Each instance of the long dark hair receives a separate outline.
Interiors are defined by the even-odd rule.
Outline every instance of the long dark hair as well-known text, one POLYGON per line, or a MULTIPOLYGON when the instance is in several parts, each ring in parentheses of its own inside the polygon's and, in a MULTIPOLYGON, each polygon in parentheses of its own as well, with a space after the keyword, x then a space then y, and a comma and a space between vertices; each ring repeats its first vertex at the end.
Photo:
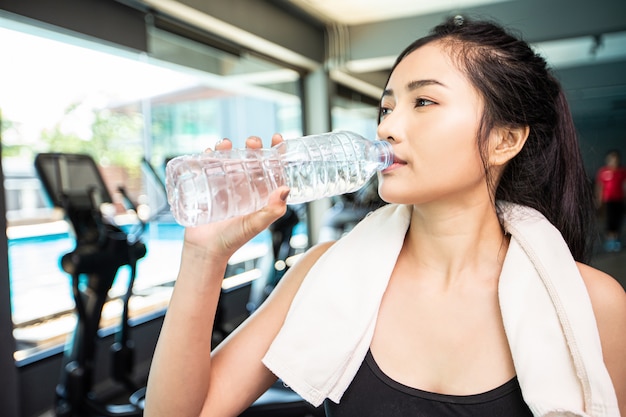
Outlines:
POLYGON ((541 212, 562 234, 576 260, 588 262, 595 236, 595 221, 593 204, 592 183, 585 171, 569 106, 559 83, 547 67, 545 60, 533 51, 526 42, 508 32, 498 24, 486 21, 472 21, 456 16, 435 27, 429 35, 414 42, 400 54, 393 68, 409 54, 422 46, 436 41, 449 51, 452 58, 483 97, 484 109, 478 132, 478 144, 485 169, 489 174, 486 157, 489 134, 494 127, 530 127, 530 132, 526 144, 517 156, 509 162, 498 182, 488 175, 487 179, 495 189, 494 198, 531 207, 541 212))

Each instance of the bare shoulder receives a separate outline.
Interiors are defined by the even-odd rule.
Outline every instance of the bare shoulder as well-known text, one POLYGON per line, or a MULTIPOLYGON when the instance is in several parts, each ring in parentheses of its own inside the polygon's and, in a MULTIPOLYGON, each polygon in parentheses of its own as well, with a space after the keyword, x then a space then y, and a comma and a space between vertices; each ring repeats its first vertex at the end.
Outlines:
POLYGON ((595 311, 596 313, 605 311, 612 314, 621 313, 626 321, 626 292, 622 286, 616 279, 602 271, 582 263, 577 263, 578 268, 588 291, 595 311))
POLYGON ((314 246, 302 255, 301 259, 298 260, 294 267, 301 268, 307 272, 328 249, 333 245, 334 245, 335 241, 328 241, 326 242, 320 243, 314 246))
POLYGON ((596 320, 601 343, 604 362, 613 382, 622 414, 626 413, 626 363, 623 359, 626 348, 626 293, 620 283, 611 276, 590 266, 578 263, 578 267, 589 294, 596 320))
POLYGON ((577 263, 580 272, 590 297, 600 332, 604 340, 608 329, 616 330, 620 327, 623 332, 626 343, 626 292, 620 283, 613 277, 603 272, 588 265, 577 263))
POLYGON ((304 253, 292 267, 288 271, 279 283, 277 287, 272 293, 270 298, 278 298, 282 301, 277 300, 266 304, 279 303, 286 303, 290 304, 292 300, 309 271, 319 259, 334 243, 334 241, 317 244, 304 253))

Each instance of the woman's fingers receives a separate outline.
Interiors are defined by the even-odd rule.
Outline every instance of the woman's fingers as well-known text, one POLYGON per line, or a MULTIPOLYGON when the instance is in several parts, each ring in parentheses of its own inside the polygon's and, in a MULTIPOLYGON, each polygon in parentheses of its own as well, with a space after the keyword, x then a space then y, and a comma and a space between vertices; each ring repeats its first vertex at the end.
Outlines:
POLYGON ((222 221, 212 225, 193 228, 187 228, 185 237, 187 242, 206 248, 208 252, 217 254, 226 259, 247 242, 268 227, 286 213, 286 200, 289 193, 289 187, 284 186, 272 191, 267 206, 253 213, 222 221))
POLYGON ((246 139, 246 140, 245 144, 246 148, 257 149, 262 148, 263 144, 261 138, 257 136, 251 136, 246 139))
MULTIPOLYGON (((229 138, 225 138, 215 144, 215 151, 219 151, 232 149, 232 143, 229 138)), ((210 149, 206 150, 210 152, 210 149)))
POLYGON ((268 204, 262 209, 243 218, 244 223, 243 232, 243 240, 246 241, 260 233, 285 214, 286 210, 286 202, 289 192, 289 188, 285 186, 281 186, 275 190, 270 194, 268 204))
MULTIPOLYGON (((257 136, 251 136, 246 139, 245 144, 245 148, 255 149, 259 149, 263 147, 263 143, 261 138, 257 136)), ((231 139, 225 138, 215 144, 215 150, 227 150, 232 149, 233 145, 231 139)), ((272 136, 271 141, 271 146, 274 146, 279 143, 283 142, 283 136, 277 133, 272 136)), ((211 151, 208 148, 207 151, 211 151)))
POLYGON ((277 133, 276 133, 272 136, 271 141, 271 145, 272 147, 275 146, 280 143, 284 140, 281 134, 277 133))
MULTIPOLYGON (((265 229, 284 214, 286 210, 286 202, 289 192, 289 188, 284 186, 272 191, 269 197, 268 204, 260 210, 254 213, 229 219, 209 225, 204 225, 187 229, 185 235, 186 242, 200 247, 204 247, 207 252, 227 257, 253 237, 265 229)), ((263 145, 262 140, 256 136, 249 136, 245 144, 248 149, 260 149, 263 145)), ((226 138, 215 145, 215 151, 223 151, 232 149, 233 143, 226 138)), ((275 134, 272 138, 273 144, 279 143, 283 140, 281 135, 275 134)), ((213 152, 210 148, 207 152, 213 152)))

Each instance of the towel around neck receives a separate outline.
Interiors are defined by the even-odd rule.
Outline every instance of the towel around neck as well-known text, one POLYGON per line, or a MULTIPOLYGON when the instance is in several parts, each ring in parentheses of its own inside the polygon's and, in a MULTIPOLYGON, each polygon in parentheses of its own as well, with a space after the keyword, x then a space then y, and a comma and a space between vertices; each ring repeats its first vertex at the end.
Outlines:
MULTIPOLYGON (((560 233, 539 212, 526 207, 499 201, 502 225, 512 237, 499 280, 499 299, 506 333, 524 398, 535 416, 570 416, 615 417, 619 414, 615 392, 603 361, 599 337, 589 297, 576 265, 560 233)), ((335 243, 312 267, 295 297, 282 327, 262 361, 266 366, 307 401, 318 407, 327 397, 338 403, 362 363, 371 342, 382 297, 402 246, 411 219, 411 206, 387 205, 370 214, 347 235, 335 243)))

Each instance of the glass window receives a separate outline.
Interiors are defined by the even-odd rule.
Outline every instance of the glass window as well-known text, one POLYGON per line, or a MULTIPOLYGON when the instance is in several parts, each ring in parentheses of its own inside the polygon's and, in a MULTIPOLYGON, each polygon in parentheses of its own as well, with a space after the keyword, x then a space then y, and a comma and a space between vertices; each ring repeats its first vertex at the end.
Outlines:
POLYGON ((331 108, 331 117, 333 130, 351 130, 369 139, 373 140, 377 139, 378 111, 379 100, 366 96, 354 91, 347 87, 338 84, 336 90, 336 94, 332 97, 331 108))
MULTIPOLYGON (((355 192, 337 196, 331 198, 331 207, 326 211, 322 220, 319 235, 319 241, 325 241, 336 240, 349 231, 369 212, 383 204, 382 200, 378 196, 376 175, 365 186, 355 192)), ((356 92, 345 86, 337 85, 336 92, 331 101, 331 120, 333 130, 346 130, 353 131, 374 141, 377 137, 378 101, 356 92)))
MULTIPOLYGON (((164 311, 177 273, 183 229, 172 220, 166 200, 163 174, 167 159, 179 154, 200 152, 227 136, 239 147, 251 133, 266 138, 276 131, 295 136, 302 135, 299 73, 249 54, 235 55, 224 53, 156 29, 150 30, 150 54, 134 53, 20 24, 9 20, 0 20, 0 49, 3 57, 0 104, 2 111, 2 153, 6 195, 12 309, 18 361, 62 345, 76 322, 70 275, 61 268, 61 257, 74 250, 80 235, 62 208, 53 205, 34 167, 35 157, 42 153, 86 154, 94 161, 112 200, 104 212, 105 217, 129 237, 141 231, 139 237, 148 251, 138 262, 130 306, 130 320, 138 320, 164 311), (203 62, 202 68, 190 63, 203 62)), ((262 234, 233 257, 227 273, 231 286, 254 273, 271 249, 270 232, 262 234)), ((123 296, 129 285, 132 269, 127 265, 121 265, 108 292, 100 326, 105 332, 119 324, 123 296)))

